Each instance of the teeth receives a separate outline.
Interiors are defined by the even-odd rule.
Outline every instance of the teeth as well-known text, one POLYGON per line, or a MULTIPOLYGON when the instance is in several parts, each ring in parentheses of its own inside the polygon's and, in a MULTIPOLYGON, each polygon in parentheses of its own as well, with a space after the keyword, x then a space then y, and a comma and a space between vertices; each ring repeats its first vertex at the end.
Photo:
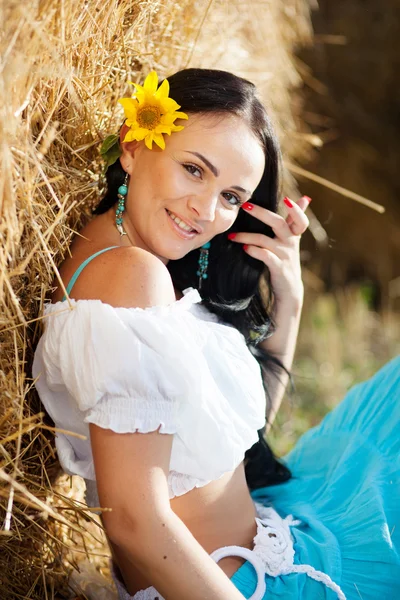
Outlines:
POLYGON ((178 217, 171 212, 169 211, 167 211, 169 215, 177 224, 180 228, 184 230, 189 232, 194 231, 194 230, 178 217))

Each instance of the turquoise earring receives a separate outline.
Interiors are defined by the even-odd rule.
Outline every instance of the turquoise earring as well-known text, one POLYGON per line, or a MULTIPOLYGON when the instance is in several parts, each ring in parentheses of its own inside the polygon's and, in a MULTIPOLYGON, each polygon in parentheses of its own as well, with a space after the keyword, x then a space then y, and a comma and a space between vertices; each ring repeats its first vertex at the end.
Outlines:
POLYGON ((211 243, 207 241, 200 249, 200 254, 198 263, 199 267, 196 273, 199 278, 199 289, 201 289, 201 284, 203 279, 207 279, 208 258, 209 250, 211 243))
POLYGON ((124 182, 118 189, 118 205, 116 211, 116 218, 115 223, 118 230, 121 236, 127 235, 122 226, 123 219, 122 214, 125 209, 125 198, 128 192, 128 179, 129 175, 126 172, 124 182))

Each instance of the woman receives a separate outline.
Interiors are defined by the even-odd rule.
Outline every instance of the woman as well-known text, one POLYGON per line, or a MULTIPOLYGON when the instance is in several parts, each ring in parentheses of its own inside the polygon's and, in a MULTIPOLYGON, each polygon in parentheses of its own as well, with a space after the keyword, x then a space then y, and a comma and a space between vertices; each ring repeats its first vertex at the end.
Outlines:
POLYGON ((400 590, 399 545, 399 439, 394 433, 399 421, 399 360, 393 360, 370 380, 351 389, 342 404, 303 437, 282 464, 274 458, 263 436, 280 405, 294 353, 303 299, 298 240, 309 224, 305 212, 309 199, 303 198, 296 204, 287 199, 288 218, 277 215, 279 146, 252 83, 224 71, 184 69, 160 85, 153 71, 143 87, 136 85, 136 99, 121 99, 127 117, 117 142, 112 138, 102 147, 107 161, 107 193, 95 211, 95 217, 72 242, 71 255, 61 266, 60 274, 68 289, 57 287, 45 309, 46 329, 36 349, 33 370, 39 395, 57 426, 88 436, 87 441, 57 433, 57 449, 64 471, 86 478, 88 505, 113 508, 101 515, 113 557, 113 574, 120 598, 182 600, 260 598, 394 598, 400 590), (74 287, 69 310, 62 310, 64 301, 74 287))

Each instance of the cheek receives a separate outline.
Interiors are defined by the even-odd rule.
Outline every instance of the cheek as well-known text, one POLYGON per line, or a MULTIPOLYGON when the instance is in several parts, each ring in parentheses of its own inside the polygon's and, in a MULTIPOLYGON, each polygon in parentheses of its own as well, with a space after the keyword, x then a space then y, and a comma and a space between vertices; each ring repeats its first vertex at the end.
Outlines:
POLYGON ((171 168, 160 168, 155 172, 154 183, 157 195, 166 198, 170 198, 179 197, 186 194, 189 190, 188 181, 179 169, 173 167, 171 168))
POLYGON ((158 200, 174 196, 174 191, 178 186, 179 179, 174 172, 172 177, 172 172, 164 161, 156 161, 150 160, 141 167, 135 175, 136 193, 140 197, 149 199, 158 200))
POLYGON ((230 229, 234 223, 238 215, 238 209, 232 208, 234 209, 226 209, 222 210, 219 216, 217 224, 219 233, 222 233, 230 229))

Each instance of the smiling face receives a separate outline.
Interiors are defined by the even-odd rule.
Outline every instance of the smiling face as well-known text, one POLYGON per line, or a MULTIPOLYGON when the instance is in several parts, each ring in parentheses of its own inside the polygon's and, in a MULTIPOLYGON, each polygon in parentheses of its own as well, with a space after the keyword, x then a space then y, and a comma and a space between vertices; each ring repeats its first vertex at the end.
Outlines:
MULTIPOLYGON (((170 259, 178 259, 230 228, 238 215, 240 205, 249 199, 261 180, 265 163, 264 152, 259 141, 244 121, 235 115, 189 115, 189 120, 175 123, 184 125, 184 129, 165 137, 166 146, 163 151, 154 145, 151 151, 141 141, 122 144, 121 165, 130 176, 128 194, 126 199, 123 225, 133 243, 157 255, 166 263, 170 259), (188 224, 184 230, 179 225, 179 219, 188 224)), ((121 139, 125 136, 127 128, 121 129, 121 139)))

